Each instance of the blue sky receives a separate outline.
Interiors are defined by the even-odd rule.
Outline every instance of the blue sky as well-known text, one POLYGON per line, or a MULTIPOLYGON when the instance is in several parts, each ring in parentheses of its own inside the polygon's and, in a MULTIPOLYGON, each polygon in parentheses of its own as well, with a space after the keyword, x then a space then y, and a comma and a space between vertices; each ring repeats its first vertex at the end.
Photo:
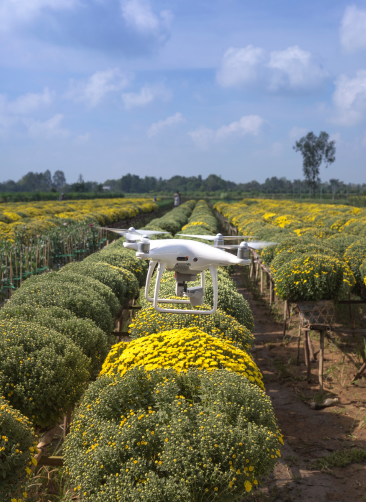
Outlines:
POLYGON ((212 173, 237 182, 262 181, 271 176, 291 178, 302 178, 302 157, 291 148, 296 140, 309 131, 317 133, 325 129, 337 143, 336 163, 321 171, 322 180, 338 178, 346 182, 366 183, 366 0, 350 3, 346 1, 232 0, 0 0, 0 181, 19 178, 29 171, 64 170, 68 182, 74 182, 80 173, 88 180, 102 181, 129 173, 169 178, 175 174, 207 176, 212 173))

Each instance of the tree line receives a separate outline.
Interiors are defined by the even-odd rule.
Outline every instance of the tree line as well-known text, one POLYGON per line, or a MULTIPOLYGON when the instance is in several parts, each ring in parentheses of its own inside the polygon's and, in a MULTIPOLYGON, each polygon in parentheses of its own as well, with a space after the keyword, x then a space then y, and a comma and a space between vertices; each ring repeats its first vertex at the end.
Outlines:
MULTIPOLYGON (((9 180, 0 184, 0 192, 62 192, 66 193, 75 192, 83 193, 100 192, 108 190, 102 187, 109 187, 110 191, 128 194, 171 194, 178 190, 183 193, 222 193, 228 196, 244 193, 261 194, 292 194, 295 198, 301 194, 304 198, 309 191, 309 184, 307 180, 296 179, 292 181, 285 178, 274 176, 266 179, 264 183, 260 183, 254 180, 246 183, 237 183, 223 179, 219 176, 212 174, 205 178, 200 175, 191 177, 179 176, 174 176, 169 179, 158 178, 151 176, 142 177, 132 174, 126 174, 117 179, 108 179, 103 184, 92 181, 85 181, 81 175, 76 183, 68 184, 64 172, 58 169, 53 175, 48 170, 43 173, 29 172, 18 181, 9 180)), ((328 182, 318 183, 317 188, 324 194, 366 194, 366 184, 347 184, 337 179, 332 179, 328 182)), ((310 187, 313 192, 313 186, 310 187)))

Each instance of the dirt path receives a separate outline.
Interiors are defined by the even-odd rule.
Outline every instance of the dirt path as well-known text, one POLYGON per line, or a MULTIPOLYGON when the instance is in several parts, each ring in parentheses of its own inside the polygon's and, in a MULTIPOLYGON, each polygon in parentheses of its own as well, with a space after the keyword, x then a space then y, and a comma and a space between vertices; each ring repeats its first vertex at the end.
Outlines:
MULTIPOLYGON (((317 460, 335 451, 366 447, 366 430, 362 428, 362 417, 366 417, 366 380, 362 379, 349 389, 334 385, 328 395, 337 395, 341 402, 336 406, 322 410, 312 410, 308 403, 317 393, 317 363, 313 364, 311 385, 306 382, 303 349, 301 353, 300 366, 296 366, 297 339, 284 344, 282 338, 283 324, 275 321, 268 304, 261 299, 254 299, 253 294, 242 286, 242 276, 237 273, 232 276, 238 287, 238 291, 249 301, 255 320, 255 347, 253 353, 256 362, 263 374, 267 393, 271 398, 279 425, 284 437, 285 444, 282 450, 282 457, 274 471, 254 498, 258 502, 279 501, 283 502, 290 501, 298 502, 315 501, 320 502, 335 501, 366 502, 366 465, 354 463, 342 468, 338 467, 325 471, 316 466, 317 460)), ((312 342, 316 353, 316 342, 312 342)))

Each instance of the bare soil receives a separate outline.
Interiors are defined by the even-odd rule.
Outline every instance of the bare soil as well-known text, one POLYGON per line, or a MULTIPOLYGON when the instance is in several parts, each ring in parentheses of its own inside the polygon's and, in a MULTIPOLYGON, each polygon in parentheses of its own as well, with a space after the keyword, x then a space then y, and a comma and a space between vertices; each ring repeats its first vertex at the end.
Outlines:
MULTIPOLYGON (((355 448, 366 449, 366 376, 351 385, 352 378, 362 363, 354 340, 350 337, 341 336, 325 343, 325 392, 320 396, 318 380, 318 361, 312 362, 311 383, 307 382, 303 345, 301 344, 299 365, 296 364, 298 346, 299 320, 295 311, 291 317, 290 329, 283 340, 283 302, 278 302, 271 308, 265 294, 261 295, 244 274, 238 271, 232 276, 239 290, 250 304, 255 320, 255 344, 253 356, 263 375, 267 393, 271 399, 280 428, 284 436, 285 444, 281 451, 282 456, 273 473, 263 481, 263 485, 248 499, 258 502, 285 501, 303 502, 316 500, 317 502, 340 501, 366 502, 366 463, 352 463, 344 467, 322 467, 317 464, 318 460, 338 451, 343 453, 355 448), (334 406, 319 410, 310 409, 310 402, 315 401, 319 402, 328 397, 339 397, 339 402, 334 406)), ((314 355, 319 351, 318 337, 312 332, 311 339, 314 355)), ((363 312, 358 319, 365 328, 363 312)))

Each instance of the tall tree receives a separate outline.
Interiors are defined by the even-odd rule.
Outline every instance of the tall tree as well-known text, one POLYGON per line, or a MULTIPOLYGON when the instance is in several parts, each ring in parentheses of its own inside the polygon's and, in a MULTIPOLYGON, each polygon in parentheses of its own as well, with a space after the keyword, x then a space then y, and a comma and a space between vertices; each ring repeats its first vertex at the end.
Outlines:
POLYGON ((64 172, 60 170, 58 170, 53 174, 52 181, 52 185, 57 189, 61 189, 66 183, 66 178, 64 172))
POLYGON ((329 134, 323 131, 317 137, 312 131, 295 143, 294 150, 296 151, 300 151, 303 157, 303 170, 304 176, 309 186, 312 190, 314 196, 317 183, 320 181, 319 176, 319 168, 323 161, 324 161, 326 168, 335 161, 335 154, 336 150, 335 145, 335 141, 329 141, 329 134))

